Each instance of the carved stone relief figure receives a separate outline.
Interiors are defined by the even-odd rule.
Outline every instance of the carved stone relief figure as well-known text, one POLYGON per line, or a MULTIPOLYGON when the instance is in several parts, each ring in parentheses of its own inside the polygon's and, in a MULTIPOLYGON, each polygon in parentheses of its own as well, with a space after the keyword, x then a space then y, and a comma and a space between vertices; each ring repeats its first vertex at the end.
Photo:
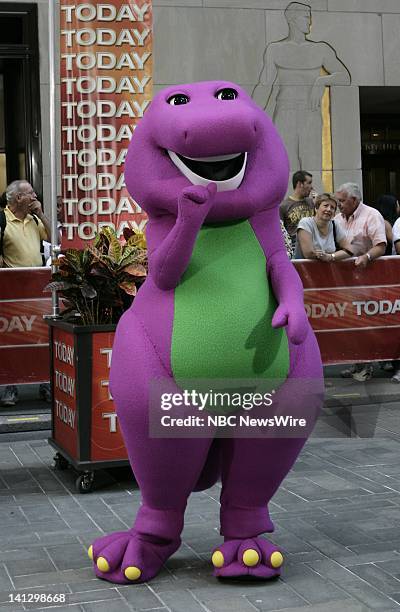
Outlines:
POLYGON ((285 142, 289 157, 292 173, 298 170, 305 170, 313 172, 316 188, 321 190, 322 150, 322 125, 321 102, 326 87, 333 85, 349 85, 351 81, 350 72, 337 56, 335 49, 324 41, 312 41, 307 38, 311 29, 312 15, 310 6, 299 2, 291 2, 283 12, 289 28, 289 35, 284 39, 268 44, 264 52, 263 65, 258 83, 254 89, 253 94, 255 101, 263 107, 273 119, 285 142))

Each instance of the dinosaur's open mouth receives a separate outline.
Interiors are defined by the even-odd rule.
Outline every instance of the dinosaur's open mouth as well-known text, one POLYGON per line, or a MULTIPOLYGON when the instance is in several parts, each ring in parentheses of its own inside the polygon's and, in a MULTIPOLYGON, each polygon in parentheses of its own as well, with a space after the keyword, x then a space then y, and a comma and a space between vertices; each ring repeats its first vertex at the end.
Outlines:
POLYGON ((247 153, 240 153, 229 155, 223 155, 210 157, 194 158, 186 157, 168 150, 168 154, 172 161, 190 182, 197 185, 206 185, 213 181, 217 186, 217 191, 225 191, 235 189, 239 187, 243 179, 246 167, 247 159, 247 153))

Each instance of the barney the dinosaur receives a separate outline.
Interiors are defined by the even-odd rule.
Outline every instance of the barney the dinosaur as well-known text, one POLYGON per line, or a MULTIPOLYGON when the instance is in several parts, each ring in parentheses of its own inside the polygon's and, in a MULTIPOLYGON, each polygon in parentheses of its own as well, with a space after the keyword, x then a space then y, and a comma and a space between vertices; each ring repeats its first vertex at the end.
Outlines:
POLYGON ((156 95, 134 133, 125 163, 125 179, 130 194, 148 214, 147 236, 150 273, 129 310, 123 314, 117 328, 112 357, 110 386, 133 472, 141 489, 142 501, 132 528, 97 539, 88 550, 97 576, 115 583, 138 583, 151 580, 180 546, 186 505, 191 492, 207 489, 221 479, 220 532, 224 540, 213 551, 214 576, 270 578, 280 574, 283 557, 281 551, 261 534, 274 531, 267 505, 294 464, 312 428, 296 435, 218 436, 210 430, 210 435, 152 437, 150 429, 150 393, 153 382, 162 379, 168 392, 180 390, 179 381, 193 379, 255 380, 276 379, 283 381, 276 394, 289 410, 309 410, 314 422, 322 401, 322 368, 319 350, 304 309, 302 284, 285 251, 278 211, 288 183, 288 162, 284 146, 271 120, 238 85, 228 82, 220 81, 171 86, 156 95), (313 381, 315 396, 302 392, 300 381, 313 381))

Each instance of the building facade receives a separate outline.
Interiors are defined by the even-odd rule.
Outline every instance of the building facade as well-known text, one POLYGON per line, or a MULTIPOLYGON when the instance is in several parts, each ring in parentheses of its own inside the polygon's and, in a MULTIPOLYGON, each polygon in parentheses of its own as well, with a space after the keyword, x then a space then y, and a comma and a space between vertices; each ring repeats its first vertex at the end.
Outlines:
MULTIPOLYGON (((286 0, 153 0, 153 92, 167 85, 199 80, 222 79, 237 82, 271 113, 287 145, 293 171, 301 167, 314 173, 318 189, 331 189, 348 180, 363 183, 365 200, 373 201, 379 193, 400 193, 400 125, 398 109, 400 102, 400 0, 306 0, 300 3, 291 3, 286 0)), ((2 33, 0 48, 1 103, 0 156, 0 188, 23 172, 43 194, 45 207, 49 201, 49 101, 48 0, 4 2, 0 0, 0 25, 2 33), (12 25, 10 18, 16 11, 21 13, 21 23, 12 25)), ((59 73, 56 74, 56 89, 59 108, 59 73)))

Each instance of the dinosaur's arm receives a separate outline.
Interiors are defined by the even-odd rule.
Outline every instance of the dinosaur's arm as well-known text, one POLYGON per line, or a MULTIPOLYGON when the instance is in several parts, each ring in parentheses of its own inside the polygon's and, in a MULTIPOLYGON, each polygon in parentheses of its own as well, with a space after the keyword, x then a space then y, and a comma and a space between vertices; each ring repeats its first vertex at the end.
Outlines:
POLYGON ((287 326, 288 337, 295 344, 299 344, 304 340, 309 328, 308 322, 304 307, 303 288, 300 278, 287 255, 280 226, 279 215, 277 209, 260 212, 249 220, 264 252, 267 260, 267 270, 275 296, 278 302, 278 307, 274 315, 272 322, 273 327, 287 326))
POLYGON ((177 286, 189 263, 198 233, 212 205, 216 188, 215 184, 211 184, 206 187, 198 186, 192 186, 184 189, 179 197, 178 206, 178 214, 174 225, 154 250, 149 251, 149 274, 159 289, 170 290, 177 286))

